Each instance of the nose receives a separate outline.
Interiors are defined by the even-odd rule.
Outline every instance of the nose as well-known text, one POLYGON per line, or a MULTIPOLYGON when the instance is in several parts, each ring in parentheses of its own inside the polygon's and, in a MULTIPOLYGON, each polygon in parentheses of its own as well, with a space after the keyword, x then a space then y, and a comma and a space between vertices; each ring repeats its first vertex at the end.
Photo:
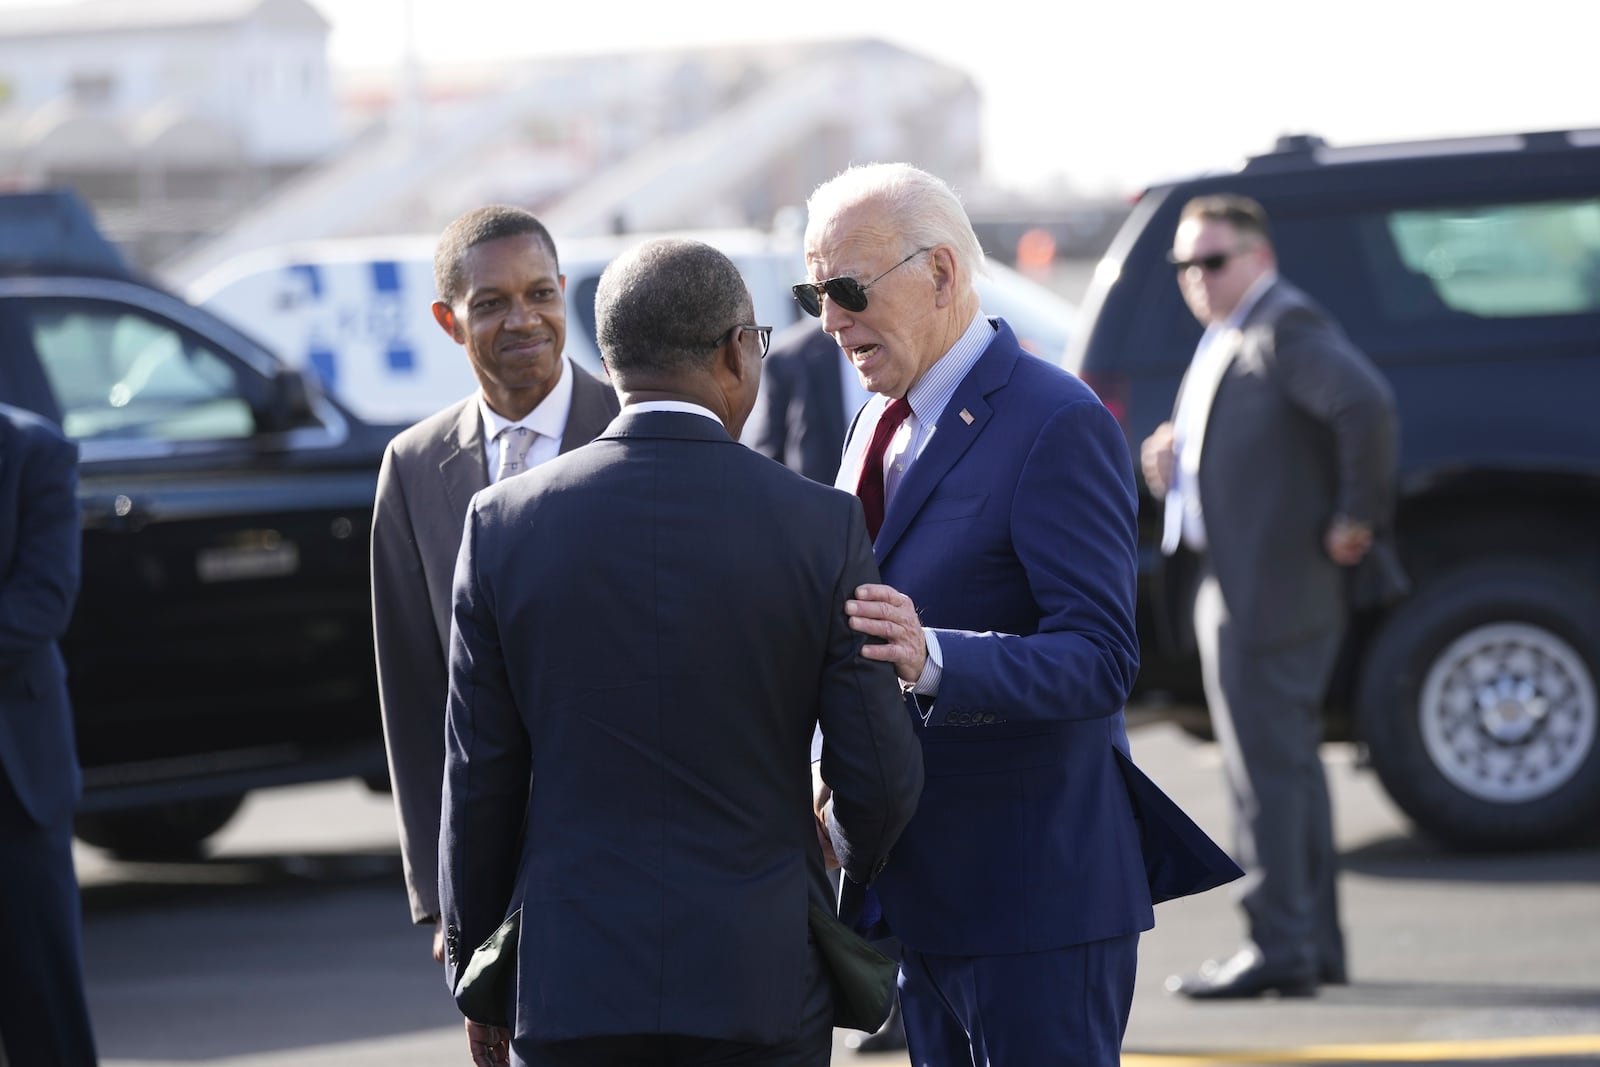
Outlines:
POLYGON ((516 299, 511 301, 505 323, 510 328, 514 329, 531 327, 541 321, 542 316, 536 305, 531 301, 516 299))
POLYGON ((852 321, 850 314, 824 293, 820 298, 820 320, 825 331, 831 333, 842 329, 852 321))

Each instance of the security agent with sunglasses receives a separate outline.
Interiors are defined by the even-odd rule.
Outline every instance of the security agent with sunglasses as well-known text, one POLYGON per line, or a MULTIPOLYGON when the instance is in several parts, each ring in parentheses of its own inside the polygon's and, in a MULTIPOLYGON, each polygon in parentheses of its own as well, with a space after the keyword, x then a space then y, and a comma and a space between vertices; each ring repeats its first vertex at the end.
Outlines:
POLYGON ((1136 549, 1134 481, 1127 446, 1116 420, 1079 380, 1024 351, 1006 323, 982 314, 972 280, 984 257, 960 201, 943 181, 907 164, 881 164, 847 169, 811 196, 804 251, 811 280, 794 288, 803 309, 819 316, 873 394, 850 431, 837 485, 861 496, 883 582, 859 585, 847 606, 855 628, 886 643, 865 646, 863 656, 893 663, 907 693, 904 709, 922 744, 927 781, 916 813, 871 892, 847 879, 841 891, 840 916, 872 936, 897 938, 901 948, 900 1000, 913 1063, 935 1065, 1117 1064, 1133 993, 1138 933, 1153 926, 1153 902, 1209 888, 1238 875, 1237 868, 1130 760, 1123 708, 1139 664, 1134 619, 1136 549))
POLYGON ((1221 750, 1233 812, 1236 848, 1248 876, 1238 884, 1249 936, 1234 954, 1167 981, 1169 989, 1198 1000, 1312 994, 1318 986, 1348 981, 1335 889, 1336 865, 1330 799, 1319 754, 1322 701, 1345 627, 1349 572, 1362 565, 1379 585, 1379 600, 1397 593, 1404 582, 1387 542, 1373 539, 1391 516, 1397 428, 1391 393, 1383 377, 1317 305, 1278 275, 1264 212, 1252 199, 1221 195, 1194 199, 1183 208, 1170 255, 1184 299, 1205 330, 1181 387, 1174 414, 1141 445, 1145 483, 1165 505, 1163 586, 1194 595, 1193 618, 1207 700, 1221 750))
POLYGON ((917 801, 922 763, 890 666, 864 658, 844 610, 849 590, 878 580, 859 504, 736 443, 756 399, 768 328, 752 324, 752 301, 735 265, 714 248, 689 240, 656 240, 624 253, 603 272, 596 298, 599 346, 624 410, 593 443, 474 496, 455 579, 440 892, 453 952, 447 971, 454 986, 469 956, 513 909, 521 908, 513 1032, 477 1027, 479 1061, 512 1063, 601 1065, 703 1063, 826 1067, 833 1033, 830 989, 808 932, 808 906, 831 901, 819 835, 860 883, 875 877, 917 801), (835 799, 822 835, 813 814, 807 753, 819 721, 827 737, 821 768, 835 799))

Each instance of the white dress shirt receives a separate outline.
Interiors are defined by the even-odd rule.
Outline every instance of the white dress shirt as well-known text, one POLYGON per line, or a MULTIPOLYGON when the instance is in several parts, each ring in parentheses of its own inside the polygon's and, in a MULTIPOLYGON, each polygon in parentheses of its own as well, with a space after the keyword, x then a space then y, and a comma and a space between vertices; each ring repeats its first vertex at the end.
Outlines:
POLYGON ((500 466, 510 435, 502 435, 502 431, 515 427, 526 427, 537 435, 524 461, 524 469, 530 469, 558 455, 572 403, 574 380, 566 359, 562 357, 558 381, 544 398, 527 416, 514 422, 503 417, 489 407, 481 391, 477 398, 484 429, 486 467, 492 480, 500 466))

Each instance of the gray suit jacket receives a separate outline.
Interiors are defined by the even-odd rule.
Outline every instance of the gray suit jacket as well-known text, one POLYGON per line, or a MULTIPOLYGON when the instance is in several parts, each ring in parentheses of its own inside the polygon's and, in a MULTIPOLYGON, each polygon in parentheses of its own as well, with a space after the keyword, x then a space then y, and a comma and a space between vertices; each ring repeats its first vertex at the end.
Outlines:
MULTIPOLYGON (((372 524, 372 589, 379 688, 390 774, 398 811, 405 878, 414 922, 431 922, 438 914, 437 855, 444 759, 444 720, 452 579, 471 496, 488 485, 482 424, 475 394, 405 430, 388 445, 380 472, 372 524)), ((603 431, 620 409, 613 389, 568 361, 575 378, 572 402, 560 449, 563 454, 587 443, 603 431)))
MULTIPOLYGON (((1322 310, 1302 292, 1281 278, 1266 291, 1231 340, 1234 350, 1211 405, 1200 461, 1199 482, 1212 565, 1241 640, 1252 645, 1290 644, 1341 624, 1348 608, 1346 589, 1352 577, 1326 555, 1322 540, 1332 518, 1341 514, 1386 531, 1392 519, 1398 428, 1391 389, 1381 374, 1322 310)), ((1367 565, 1385 575, 1399 575, 1388 541, 1382 541, 1367 565)))

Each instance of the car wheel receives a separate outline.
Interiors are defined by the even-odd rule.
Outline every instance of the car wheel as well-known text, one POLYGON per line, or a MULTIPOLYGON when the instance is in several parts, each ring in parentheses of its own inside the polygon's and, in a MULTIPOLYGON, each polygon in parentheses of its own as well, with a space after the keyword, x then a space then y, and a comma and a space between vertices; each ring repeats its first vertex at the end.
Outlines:
POLYGON ((242 794, 77 816, 74 828, 76 836, 84 842, 107 850, 119 858, 131 860, 181 860, 198 856, 203 842, 223 827, 239 809, 244 799, 242 794))
POLYGON ((1375 636, 1362 666, 1357 701, 1358 725, 1380 780, 1401 809, 1422 829, 1449 844, 1473 848, 1526 847, 1559 843, 1591 830, 1600 811, 1600 594, 1575 576, 1534 564, 1480 564, 1457 570, 1425 584, 1389 618, 1375 636))

